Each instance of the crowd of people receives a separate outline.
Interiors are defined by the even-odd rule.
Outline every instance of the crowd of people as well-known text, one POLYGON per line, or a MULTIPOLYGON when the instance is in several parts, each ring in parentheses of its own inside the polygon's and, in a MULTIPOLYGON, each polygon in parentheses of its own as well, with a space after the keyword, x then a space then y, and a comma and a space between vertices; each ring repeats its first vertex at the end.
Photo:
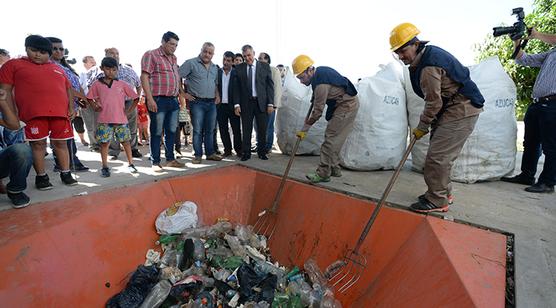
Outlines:
MULTIPOLYGON (((25 207, 31 201, 24 192, 31 164, 36 172, 35 185, 40 191, 53 188, 45 168, 45 156, 48 138, 53 151, 56 171, 65 185, 78 184, 71 172, 89 170, 78 158, 73 131, 78 133, 81 143, 100 153, 102 162, 101 176, 109 177, 108 157, 117 158, 123 145, 131 174, 137 172, 132 159, 143 157, 137 145, 149 144, 153 172, 161 172, 167 167, 182 168, 186 166, 174 154, 181 154, 182 145, 188 145, 192 134, 193 164, 200 164, 203 159, 217 161, 234 154, 243 161, 250 160, 252 151, 262 160, 268 160, 274 140, 274 123, 276 111, 280 106, 285 69, 283 65, 272 67, 269 53, 261 52, 256 59, 253 46, 244 45, 239 53, 224 51, 221 67, 213 62, 215 47, 210 41, 203 44, 198 55, 179 65, 175 53, 180 39, 174 32, 165 32, 158 48, 144 53, 139 76, 130 66, 120 62, 118 48, 107 48, 99 67, 92 56, 83 57, 84 72, 79 74, 66 62, 64 45, 60 38, 31 35, 25 39, 26 57, 9 60, 9 52, 0 50, 0 178, 9 176, 10 180, 5 189, 15 208, 25 207), (217 130, 223 146, 223 152, 218 150, 217 130), (256 130, 256 145, 252 147, 252 129, 256 130), (165 150, 163 163, 161 147, 165 150)), ((428 189, 410 208, 421 213, 447 211, 453 199, 450 175, 452 166, 474 128, 485 101, 478 87, 470 78, 469 70, 448 52, 416 37, 420 32, 412 23, 402 23, 393 29, 390 35, 391 50, 399 60, 409 67, 412 89, 426 102, 418 126, 412 130, 412 138, 419 139, 430 133, 430 143, 424 167, 424 176, 428 189)), ((340 177, 339 153, 353 126, 359 107, 356 88, 349 80, 332 68, 324 66, 314 67, 314 61, 306 55, 299 55, 292 63, 293 72, 302 84, 313 87, 312 108, 297 136, 302 140, 312 125, 323 116, 328 122, 316 171, 305 176, 313 183, 328 182, 331 177, 340 177)), ((546 52, 533 56, 519 50, 516 60, 518 64, 541 68, 533 90, 533 101, 525 117, 525 149, 520 175, 501 180, 530 186, 524 190, 535 193, 553 193, 556 182, 556 134, 548 132, 554 129, 556 101, 556 48, 546 52), (543 171, 535 182, 536 167, 541 151, 546 155, 543 171)), ((556 35, 541 33, 532 28, 529 38, 556 45, 556 35)))
POLYGON ((186 165, 177 159, 176 154, 182 156, 182 147, 193 146, 193 164, 199 164, 203 159, 219 161, 234 154, 243 161, 250 159, 253 151, 263 160, 267 160, 274 141, 274 122, 276 110, 279 106, 285 69, 283 65, 270 67, 271 56, 263 51, 256 59, 254 48, 249 45, 243 46, 240 53, 227 51, 223 54, 221 66, 213 62, 215 47, 211 42, 203 43, 199 55, 179 64, 174 54, 180 38, 171 31, 163 35, 159 48, 145 52, 141 60, 141 75, 137 74, 129 64, 120 63, 119 49, 112 47, 104 49, 105 56, 98 66, 93 56, 83 56, 83 70, 79 75, 66 59, 67 52, 60 38, 31 35, 25 39, 26 56, 11 59, 8 51, 0 49, 0 89, 1 113, 4 120, 14 115, 22 125, 17 126, 3 120, 0 142, 0 154, 10 161, 11 169, 2 167, 2 177, 11 176, 7 187, 0 183, 0 191, 6 192, 16 208, 26 207, 31 201, 24 191, 31 164, 36 172, 35 187, 41 191, 54 188, 44 166, 48 140, 55 160, 54 172, 59 172, 62 183, 69 186, 78 184, 72 173, 90 170, 79 158, 74 136, 75 130, 81 143, 92 151, 100 153, 102 164, 99 176, 110 177, 108 159, 117 160, 122 147, 127 157, 129 173, 137 173, 133 158, 144 158, 138 146, 149 145, 153 172, 161 172, 166 167, 182 168, 186 165), (13 157, 6 158, 9 152, 16 150, 24 165, 11 164, 13 157), (253 126, 257 133, 255 146, 251 146, 253 126), (224 150, 218 148, 218 130, 224 150), (164 163, 160 157, 164 148, 164 163), (26 146, 10 147, 17 144, 26 146))

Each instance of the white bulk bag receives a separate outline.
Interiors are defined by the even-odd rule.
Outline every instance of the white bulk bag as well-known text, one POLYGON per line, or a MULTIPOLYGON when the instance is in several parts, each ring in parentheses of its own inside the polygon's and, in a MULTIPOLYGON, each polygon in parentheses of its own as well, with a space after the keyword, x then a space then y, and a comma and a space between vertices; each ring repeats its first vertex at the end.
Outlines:
POLYGON ((340 154, 340 162, 343 167, 355 170, 369 170, 394 169, 401 159, 405 150, 407 141, 407 119, 405 93, 403 82, 402 68, 400 64, 393 62, 385 66, 374 76, 361 79, 357 86, 360 105, 353 129, 346 141, 340 154))
POLYGON ((485 99, 484 111, 480 115, 473 132, 469 137, 453 167, 451 177, 455 181, 467 183, 473 183, 479 181, 497 180, 513 171, 515 167, 516 154, 517 124, 515 114, 516 88, 512 79, 508 76, 497 57, 491 57, 474 66, 470 66, 471 79, 476 83, 485 99))
MULTIPOLYGON (((515 166, 517 127, 515 116, 516 89, 514 83, 504 70, 497 57, 491 57, 470 68, 471 79, 476 83, 485 99, 484 110, 480 115, 474 130, 469 137, 453 167, 451 176, 452 180, 467 183, 473 183, 478 181, 495 180, 513 171, 515 166)), ((411 128, 416 127, 424 107, 424 101, 413 92, 409 76, 409 72, 406 67, 404 71, 409 122, 411 128)), ((422 173, 429 142, 429 134, 417 142, 412 152, 412 169, 422 173)))
MULTIPOLYGON (((282 96, 282 103, 281 107, 277 109, 276 122, 276 133, 278 146, 283 154, 290 154, 297 140, 296 133, 303 127, 305 119, 311 103, 312 89, 300 83, 289 70, 285 77, 282 96)), ((298 155, 303 154, 316 155, 320 155, 320 147, 324 140, 324 133, 327 123, 323 116, 312 126, 307 135, 301 142, 297 151, 298 155)))

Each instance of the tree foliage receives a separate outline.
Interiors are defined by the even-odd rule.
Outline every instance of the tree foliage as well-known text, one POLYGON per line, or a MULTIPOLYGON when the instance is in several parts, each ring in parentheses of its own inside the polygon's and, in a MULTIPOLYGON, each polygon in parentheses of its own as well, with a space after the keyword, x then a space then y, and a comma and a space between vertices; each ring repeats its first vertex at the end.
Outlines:
MULTIPOLYGON (((496 38, 489 34, 482 43, 475 46, 476 60, 479 61, 492 56, 498 56, 502 64, 506 71, 516 84, 517 90, 516 112, 518 119, 522 119, 527 108, 531 101, 532 89, 539 69, 521 66, 516 64, 513 59, 510 59, 513 49, 513 44, 509 36, 505 35, 496 38)), ((533 11, 526 15, 525 20, 528 27, 533 27, 540 32, 551 33, 556 33, 556 0, 533 0, 533 11)), ((538 40, 530 40, 525 50, 526 53, 533 54, 544 52, 552 47, 538 40)))

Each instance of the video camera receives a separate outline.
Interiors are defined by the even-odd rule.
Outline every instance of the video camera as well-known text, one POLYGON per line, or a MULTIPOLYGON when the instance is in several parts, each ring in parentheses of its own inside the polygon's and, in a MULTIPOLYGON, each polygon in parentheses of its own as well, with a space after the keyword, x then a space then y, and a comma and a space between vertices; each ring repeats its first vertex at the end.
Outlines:
POLYGON ((517 40, 523 37, 525 32, 527 29, 526 25, 524 21, 525 15, 522 7, 512 9, 512 15, 516 15, 518 21, 512 25, 514 26, 502 27, 493 27, 493 36, 496 37, 508 34, 512 40, 517 40))

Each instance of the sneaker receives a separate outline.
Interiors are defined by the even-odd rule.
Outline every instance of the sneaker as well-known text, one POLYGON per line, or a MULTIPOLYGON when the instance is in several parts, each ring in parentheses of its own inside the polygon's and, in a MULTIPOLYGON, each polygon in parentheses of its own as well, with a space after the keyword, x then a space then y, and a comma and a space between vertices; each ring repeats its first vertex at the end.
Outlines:
POLYGON ((222 157, 216 153, 213 154, 205 158, 208 160, 217 161, 221 161, 222 159, 222 157))
POLYGON ((518 184, 529 185, 534 185, 535 183, 535 178, 533 177, 528 177, 523 174, 523 173, 519 173, 521 174, 511 177, 504 177, 500 179, 501 181, 518 184))
POLYGON ((202 158, 200 157, 194 157, 192 161, 192 164, 200 164, 202 162, 202 158))
POLYGON ((334 177, 341 177, 342 175, 341 168, 339 167, 334 167, 336 168, 331 168, 331 176, 334 177))
POLYGON ((43 190, 41 191, 48 190, 49 190, 53 188, 53 185, 50 183, 49 178, 47 174, 41 176, 37 175, 35 179, 35 185, 38 190, 43 190))
POLYGON ((163 170, 163 169, 161 165, 159 164, 156 164, 152 165, 152 168, 153 172, 159 173, 164 171, 163 170))
POLYGON ((16 209, 23 208, 29 205, 30 203, 30 199, 24 192, 20 192, 16 193, 7 192, 7 194, 12 203, 12 207, 16 209))
POLYGON ((181 168, 185 167, 185 164, 182 163, 177 161, 177 160, 166 161, 165 167, 170 167, 181 168))
POLYGON ((537 183, 529 187, 525 188, 525 191, 535 193, 553 193, 554 191, 554 187, 553 185, 549 185, 542 183, 537 183))
POLYGON ((448 203, 444 205, 439 207, 435 205, 431 202, 425 198, 423 198, 418 200, 418 202, 414 203, 410 206, 410 210, 420 213, 441 212, 447 212, 449 207, 448 203))
POLYGON ((138 149, 132 149, 132 157, 135 158, 141 158, 143 157, 142 153, 140 153, 138 149))
MULTIPOLYGON (((447 197, 448 204, 451 205, 454 203, 454 198, 452 194, 448 194, 447 197)), ((418 200, 425 199, 425 194, 421 194, 423 195, 418 196, 418 200)))
POLYGON ((101 177, 110 177, 110 171, 108 167, 103 167, 101 170, 101 177))
POLYGON ((77 180, 75 180, 71 174, 71 172, 61 172, 60 174, 60 178, 65 185, 72 186, 77 185, 77 180))
POLYGON ((315 173, 310 173, 312 174, 307 174, 306 177, 308 179, 312 182, 310 183, 328 182, 330 181, 330 177, 322 177, 315 173))
POLYGON ((135 164, 130 164, 128 167, 129 172, 132 173, 138 173, 138 171, 134 165, 135 164))

